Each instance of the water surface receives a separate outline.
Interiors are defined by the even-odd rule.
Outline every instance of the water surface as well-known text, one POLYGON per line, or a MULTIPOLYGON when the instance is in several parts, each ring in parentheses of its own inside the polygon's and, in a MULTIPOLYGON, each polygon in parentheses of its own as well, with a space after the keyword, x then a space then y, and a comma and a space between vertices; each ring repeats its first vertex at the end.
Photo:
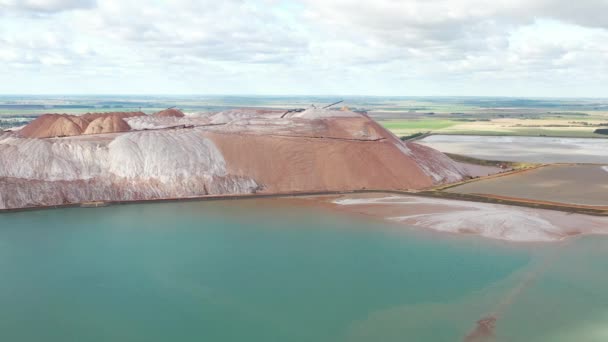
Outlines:
POLYGON ((416 142, 424 144, 445 153, 454 153, 487 160, 542 163, 592 163, 599 164, 608 163, 608 139, 533 137, 503 136, 468 136, 446 135, 433 135, 416 142))
POLYGON ((478 238, 442 235, 335 213, 313 207, 299 207, 277 201, 247 201, 173 203, 117 206, 107 208, 44 210, 0 215, 0 341, 419 341, 460 341, 474 326, 476 320, 496 309, 498 303, 510 298, 502 310, 496 332, 499 341, 573 341, 597 341, 608 332, 608 296, 605 290, 608 280, 608 239, 590 238, 563 245, 517 247, 478 238), (508 295, 532 273, 537 275, 516 295, 508 295), (545 263, 557 254, 559 262, 545 263))

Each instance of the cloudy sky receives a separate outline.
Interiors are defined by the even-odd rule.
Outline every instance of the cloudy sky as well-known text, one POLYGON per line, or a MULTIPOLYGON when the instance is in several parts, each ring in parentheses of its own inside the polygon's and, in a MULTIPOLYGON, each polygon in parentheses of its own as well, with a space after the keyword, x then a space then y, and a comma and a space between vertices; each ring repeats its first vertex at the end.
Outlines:
POLYGON ((0 0, 0 94, 272 94, 447 95, 608 97, 608 0, 313 0, 173 0, 129 1, 125 0, 0 0))

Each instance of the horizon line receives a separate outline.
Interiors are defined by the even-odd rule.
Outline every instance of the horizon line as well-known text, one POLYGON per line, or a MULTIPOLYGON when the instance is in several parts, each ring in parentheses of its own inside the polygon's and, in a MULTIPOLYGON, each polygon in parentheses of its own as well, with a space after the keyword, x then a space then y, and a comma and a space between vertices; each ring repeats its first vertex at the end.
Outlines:
POLYGON ((0 97, 9 97, 22 96, 26 97, 43 96, 100 96, 109 97, 114 96, 118 97, 125 96, 164 96, 168 97, 189 96, 231 97, 325 97, 331 97, 335 98, 346 97, 365 97, 388 98, 481 98, 522 99, 585 99, 608 100, 608 96, 606 97, 590 96, 586 97, 564 96, 527 96, 505 95, 379 95, 357 94, 250 94, 244 93, 240 94, 216 93, 185 93, 181 94, 161 93, 67 93, 0 93, 0 97))

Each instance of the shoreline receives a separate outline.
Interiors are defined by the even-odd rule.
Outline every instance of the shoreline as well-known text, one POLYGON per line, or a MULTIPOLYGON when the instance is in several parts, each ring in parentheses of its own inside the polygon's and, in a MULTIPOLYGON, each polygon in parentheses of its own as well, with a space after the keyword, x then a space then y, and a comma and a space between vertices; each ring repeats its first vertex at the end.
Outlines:
POLYGON ((567 240, 579 236, 608 234, 608 219, 604 216, 594 216, 568 212, 499 204, 468 201, 456 201, 451 199, 416 196, 409 194, 351 194, 320 200, 343 212, 362 214, 382 219, 386 221, 438 232, 467 236, 473 236, 511 243, 553 243, 567 240))
POLYGON ((95 201, 47 206, 40 206, 17 208, 0 209, 0 214, 28 211, 69 208, 94 208, 118 205, 157 203, 204 201, 245 200, 252 199, 301 197, 358 194, 388 194, 423 197, 468 202, 485 203, 556 211, 602 217, 608 216, 608 210, 604 207, 584 206, 514 198, 499 197, 492 195, 485 196, 481 195, 450 193, 432 189, 424 190, 401 190, 379 189, 356 189, 352 190, 318 191, 311 191, 276 193, 235 194, 225 195, 211 195, 177 198, 164 198, 127 201, 95 201))

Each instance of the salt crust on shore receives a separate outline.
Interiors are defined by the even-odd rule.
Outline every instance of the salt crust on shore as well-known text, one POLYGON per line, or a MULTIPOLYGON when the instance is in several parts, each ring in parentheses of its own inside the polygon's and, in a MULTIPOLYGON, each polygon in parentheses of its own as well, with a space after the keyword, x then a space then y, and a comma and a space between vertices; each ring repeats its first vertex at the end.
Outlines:
POLYGON ((334 200, 333 203, 343 206, 365 207, 364 213, 376 216, 382 216, 388 220, 445 232, 472 234, 478 235, 488 238, 524 242, 538 242, 557 241, 573 235, 593 233, 602 234, 608 233, 608 219, 601 217, 596 217, 552 211, 485 203, 438 199, 414 196, 388 196, 372 198, 345 198, 334 200), (379 208, 391 208, 389 216, 385 216, 379 208))

